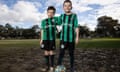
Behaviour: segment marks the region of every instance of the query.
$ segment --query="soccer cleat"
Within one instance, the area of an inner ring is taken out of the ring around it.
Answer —
[[[54,68],[52,66],[48,72],[54,72]]]
[[[41,71],[44,72],[48,72],[49,70],[49,68],[42,68]]]

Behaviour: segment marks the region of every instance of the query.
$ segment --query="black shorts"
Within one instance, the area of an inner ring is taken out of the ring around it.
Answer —
[[[75,42],[68,42],[60,41],[60,49],[65,49],[74,50],[75,48]]]
[[[55,40],[43,40],[42,44],[41,45],[41,49],[49,51],[51,50],[55,50],[56,49]]]

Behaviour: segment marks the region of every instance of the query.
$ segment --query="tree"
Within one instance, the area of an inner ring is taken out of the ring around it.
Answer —
[[[14,29],[8,22],[5,26],[5,28],[6,32],[5,30],[6,37],[8,37],[13,38],[15,34],[14,33]]]
[[[39,26],[37,25],[33,25],[31,29],[32,29],[34,36],[33,34],[34,38],[39,38],[40,30]]]
[[[96,30],[97,36],[102,37],[115,37],[116,33],[115,28],[114,30],[114,25],[115,27],[118,23],[118,20],[115,20],[111,18],[113,17],[103,16],[101,17],[99,17],[98,20],[98,24]]]
[[[23,29],[22,35],[23,37],[28,39],[35,38],[39,38],[39,33],[38,29],[39,29],[38,25],[33,25],[32,27],[27,29]]]
[[[90,36],[90,31],[88,27],[86,26],[79,26],[80,32],[79,30],[80,34],[79,32],[80,36],[80,37],[85,38]]]
[[[0,37],[4,37],[5,27],[2,25],[0,25]]]

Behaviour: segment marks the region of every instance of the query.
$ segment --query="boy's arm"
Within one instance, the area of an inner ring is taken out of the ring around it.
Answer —
[[[56,19],[57,25],[61,25],[62,21],[61,23],[61,16],[60,16],[56,17]]]
[[[40,33],[40,44],[42,44],[42,38],[43,30],[41,30]]]
[[[79,28],[77,27],[75,31],[76,31],[76,44],[78,44],[79,40]]]
[[[40,44],[42,44],[42,40],[43,36],[42,38],[43,35],[44,23],[42,20],[41,24],[40,28],[41,26],[40,37]]]
[[[75,27],[76,37],[75,41],[77,45],[79,41],[79,32],[78,21],[76,13],[75,15],[75,22],[74,20]]]

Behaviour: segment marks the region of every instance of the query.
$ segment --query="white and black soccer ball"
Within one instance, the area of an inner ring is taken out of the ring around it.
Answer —
[[[58,65],[55,69],[55,72],[66,72],[66,70],[65,66],[61,65],[59,67]]]

